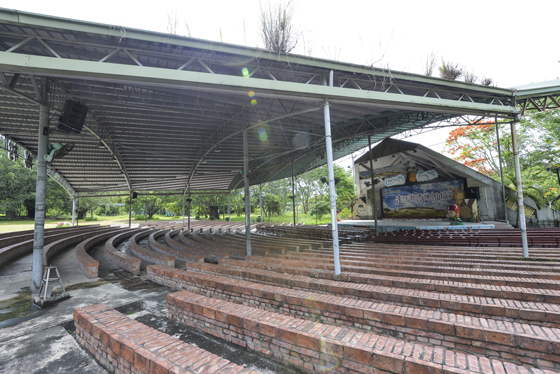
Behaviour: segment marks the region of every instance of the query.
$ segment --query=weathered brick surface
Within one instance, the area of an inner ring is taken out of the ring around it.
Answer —
[[[559,328],[560,316],[560,305],[556,304],[529,301],[524,302],[502,298],[496,298],[472,296],[440,292],[433,292],[403,288],[355,283],[325,279],[318,279],[312,276],[295,275],[256,269],[229,266],[205,264],[189,264],[189,269],[259,282],[307,290],[317,291],[381,301],[398,305],[402,305],[436,309],[446,309],[454,312],[468,315],[515,318],[530,321],[548,322]]]
[[[172,256],[180,260],[191,262],[203,262],[205,257],[204,254],[195,254],[183,251],[158,242],[157,239],[161,237],[166,235],[170,230],[159,230],[153,233],[149,237],[149,245],[152,250],[160,253],[166,255]]]
[[[109,238],[105,244],[105,252],[107,256],[111,262],[119,267],[128,271],[135,275],[139,275],[140,273],[141,260],[140,259],[120,251],[115,248],[115,244],[119,243],[130,237],[143,230],[142,228],[137,230],[131,230],[128,232],[122,233]]]
[[[460,372],[459,369],[468,369],[472,372],[480,372],[480,368],[491,370],[483,373],[499,373],[494,371],[486,358],[442,348],[438,354],[434,354],[434,349],[426,345],[393,338],[389,338],[372,333],[305,320],[241,305],[192,293],[186,290],[167,295],[169,317],[181,323],[264,354],[275,360],[288,362],[312,373],[323,372],[326,368],[344,373],[356,372],[429,373]],[[543,373],[543,370],[506,363],[514,373]],[[469,363],[467,368],[462,362]],[[445,366],[442,357],[446,357]]]
[[[151,230],[146,230],[131,237],[129,244],[130,251],[133,255],[150,262],[163,265],[174,267],[175,265],[175,257],[168,255],[152,251],[152,250],[138,244],[137,241],[138,240],[148,236],[154,232]]]
[[[117,229],[109,232],[93,236],[79,243],[76,247],[75,254],[76,252],[76,262],[81,271],[85,275],[89,278],[95,278],[98,276],[98,272],[99,262],[91,257],[87,252],[90,248],[108,239],[118,233],[123,232],[130,229]]]
[[[225,300],[276,312],[288,313],[295,317],[348,327],[357,328],[378,333],[392,332],[393,336],[406,337],[412,341],[425,341],[435,345],[450,347],[465,347],[466,351],[483,349],[486,355],[505,358],[522,364],[518,359],[523,357],[531,359],[533,364],[537,365],[537,360],[544,358],[555,363],[555,367],[560,364],[560,329],[548,328],[543,329],[537,325],[514,323],[479,317],[471,317],[449,313],[389,305],[381,303],[372,303],[368,301],[312,292],[301,291],[212,275],[196,273],[157,265],[147,266],[149,280],[177,289],[186,290]],[[539,331],[546,331],[543,337]]]
[[[176,338],[160,332],[142,324],[112,309],[105,304],[98,304],[74,310],[74,321],[76,328],[76,338],[78,343],[94,355],[97,361],[111,373],[160,374],[185,373],[230,373],[257,374],[255,372],[232,363],[197,347],[187,344]]]

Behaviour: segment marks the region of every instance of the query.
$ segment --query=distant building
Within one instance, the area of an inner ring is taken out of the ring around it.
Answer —
[[[458,204],[462,220],[474,222],[478,220],[496,221],[507,220],[514,226],[517,222],[517,197],[516,192],[506,187],[506,204],[507,218],[504,214],[501,184],[494,180],[441,154],[419,144],[387,138],[372,149],[371,153],[374,175],[374,186],[372,195],[371,177],[369,152],[355,161],[354,171],[358,200],[354,207],[354,219],[373,220],[372,196],[375,198],[378,219],[416,219],[445,218],[449,204]],[[557,226],[560,221],[560,211],[547,207],[539,210],[532,199],[525,197],[525,210],[528,226]]]

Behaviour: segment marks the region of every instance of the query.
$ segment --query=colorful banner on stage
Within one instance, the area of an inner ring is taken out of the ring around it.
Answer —
[[[464,192],[463,188],[464,184],[463,180],[456,180],[447,182],[431,183],[382,189],[383,217],[388,218],[445,218],[449,205],[454,204],[460,205],[462,201],[456,201],[464,199]]]

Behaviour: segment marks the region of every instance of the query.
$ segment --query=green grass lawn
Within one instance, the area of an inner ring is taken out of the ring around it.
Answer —
[[[293,213],[287,213],[282,215],[270,217],[265,217],[265,221],[281,222],[285,222],[286,224],[293,223]],[[304,223],[307,225],[315,225],[316,221],[315,217],[308,214],[299,213],[299,223]],[[330,215],[326,215],[317,220],[317,224],[322,225],[326,224],[330,222]],[[244,222],[245,220],[244,215],[238,216],[236,214],[232,214],[230,219],[234,222]],[[251,214],[251,220],[256,222],[257,218],[260,214]]]
[[[34,221],[30,219],[26,219],[6,220],[4,216],[0,216],[0,233],[7,232],[30,230],[34,229]],[[79,220],[79,226],[85,225],[98,224],[105,225],[128,224],[128,214],[125,215],[109,216],[100,216],[94,215],[95,221],[86,221],[85,219]],[[293,222],[293,217],[292,213],[287,213],[282,215],[269,218],[265,216],[265,221],[282,222],[288,224]],[[45,222],[45,228],[52,228],[56,227],[57,222],[71,222],[71,216],[67,216],[54,219],[47,218]],[[307,225],[313,225],[317,222],[314,216],[299,213],[299,223],[304,223]],[[150,222],[154,221],[181,220],[183,216],[169,217],[154,214],[153,218],[148,220]],[[233,213],[231,217],[233,222],[245,222],[244,215],[238,216]],[[330,216],[326,215],[317,221],[318,225],[330,223]],[[144,222],[144,216],[133,216],[131,222],[136,223]],[[251,214],[251,220],[256,222],[259,214]]]
[[[0,233],[7,232],[30,230],[34,229],[34,221],[30,219],[26,219],[6,220],[4,216],[0,216]],[[87,221],[83,218],[78,222],[80,226],[84,225],[99,224],[103,225],[126,224],[128,223],[128,214],[124,215],[110,216],[100,216],[94,215],[95,221]],[[45,228],[52,228],[56,227],[57,222],[71,222],[71,216],[64,217],[59,217],[55,219],[51,219],[47,218],[45,222]],[[182,219],[182,217],[167,217],[160,215],[153,215],[155,216],[147,221],[157,221]],[[144,216],[134,216],[131,222],[135,223],[144,222]]]

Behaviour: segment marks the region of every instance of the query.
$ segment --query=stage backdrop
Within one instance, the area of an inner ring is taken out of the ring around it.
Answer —
[[[450,204],[463,205],[464,193],[464,180],[455,180],[446,182],[430,183],[408,186],[402,186],[382,189],[383,217],[388,218],[445,218]]]

